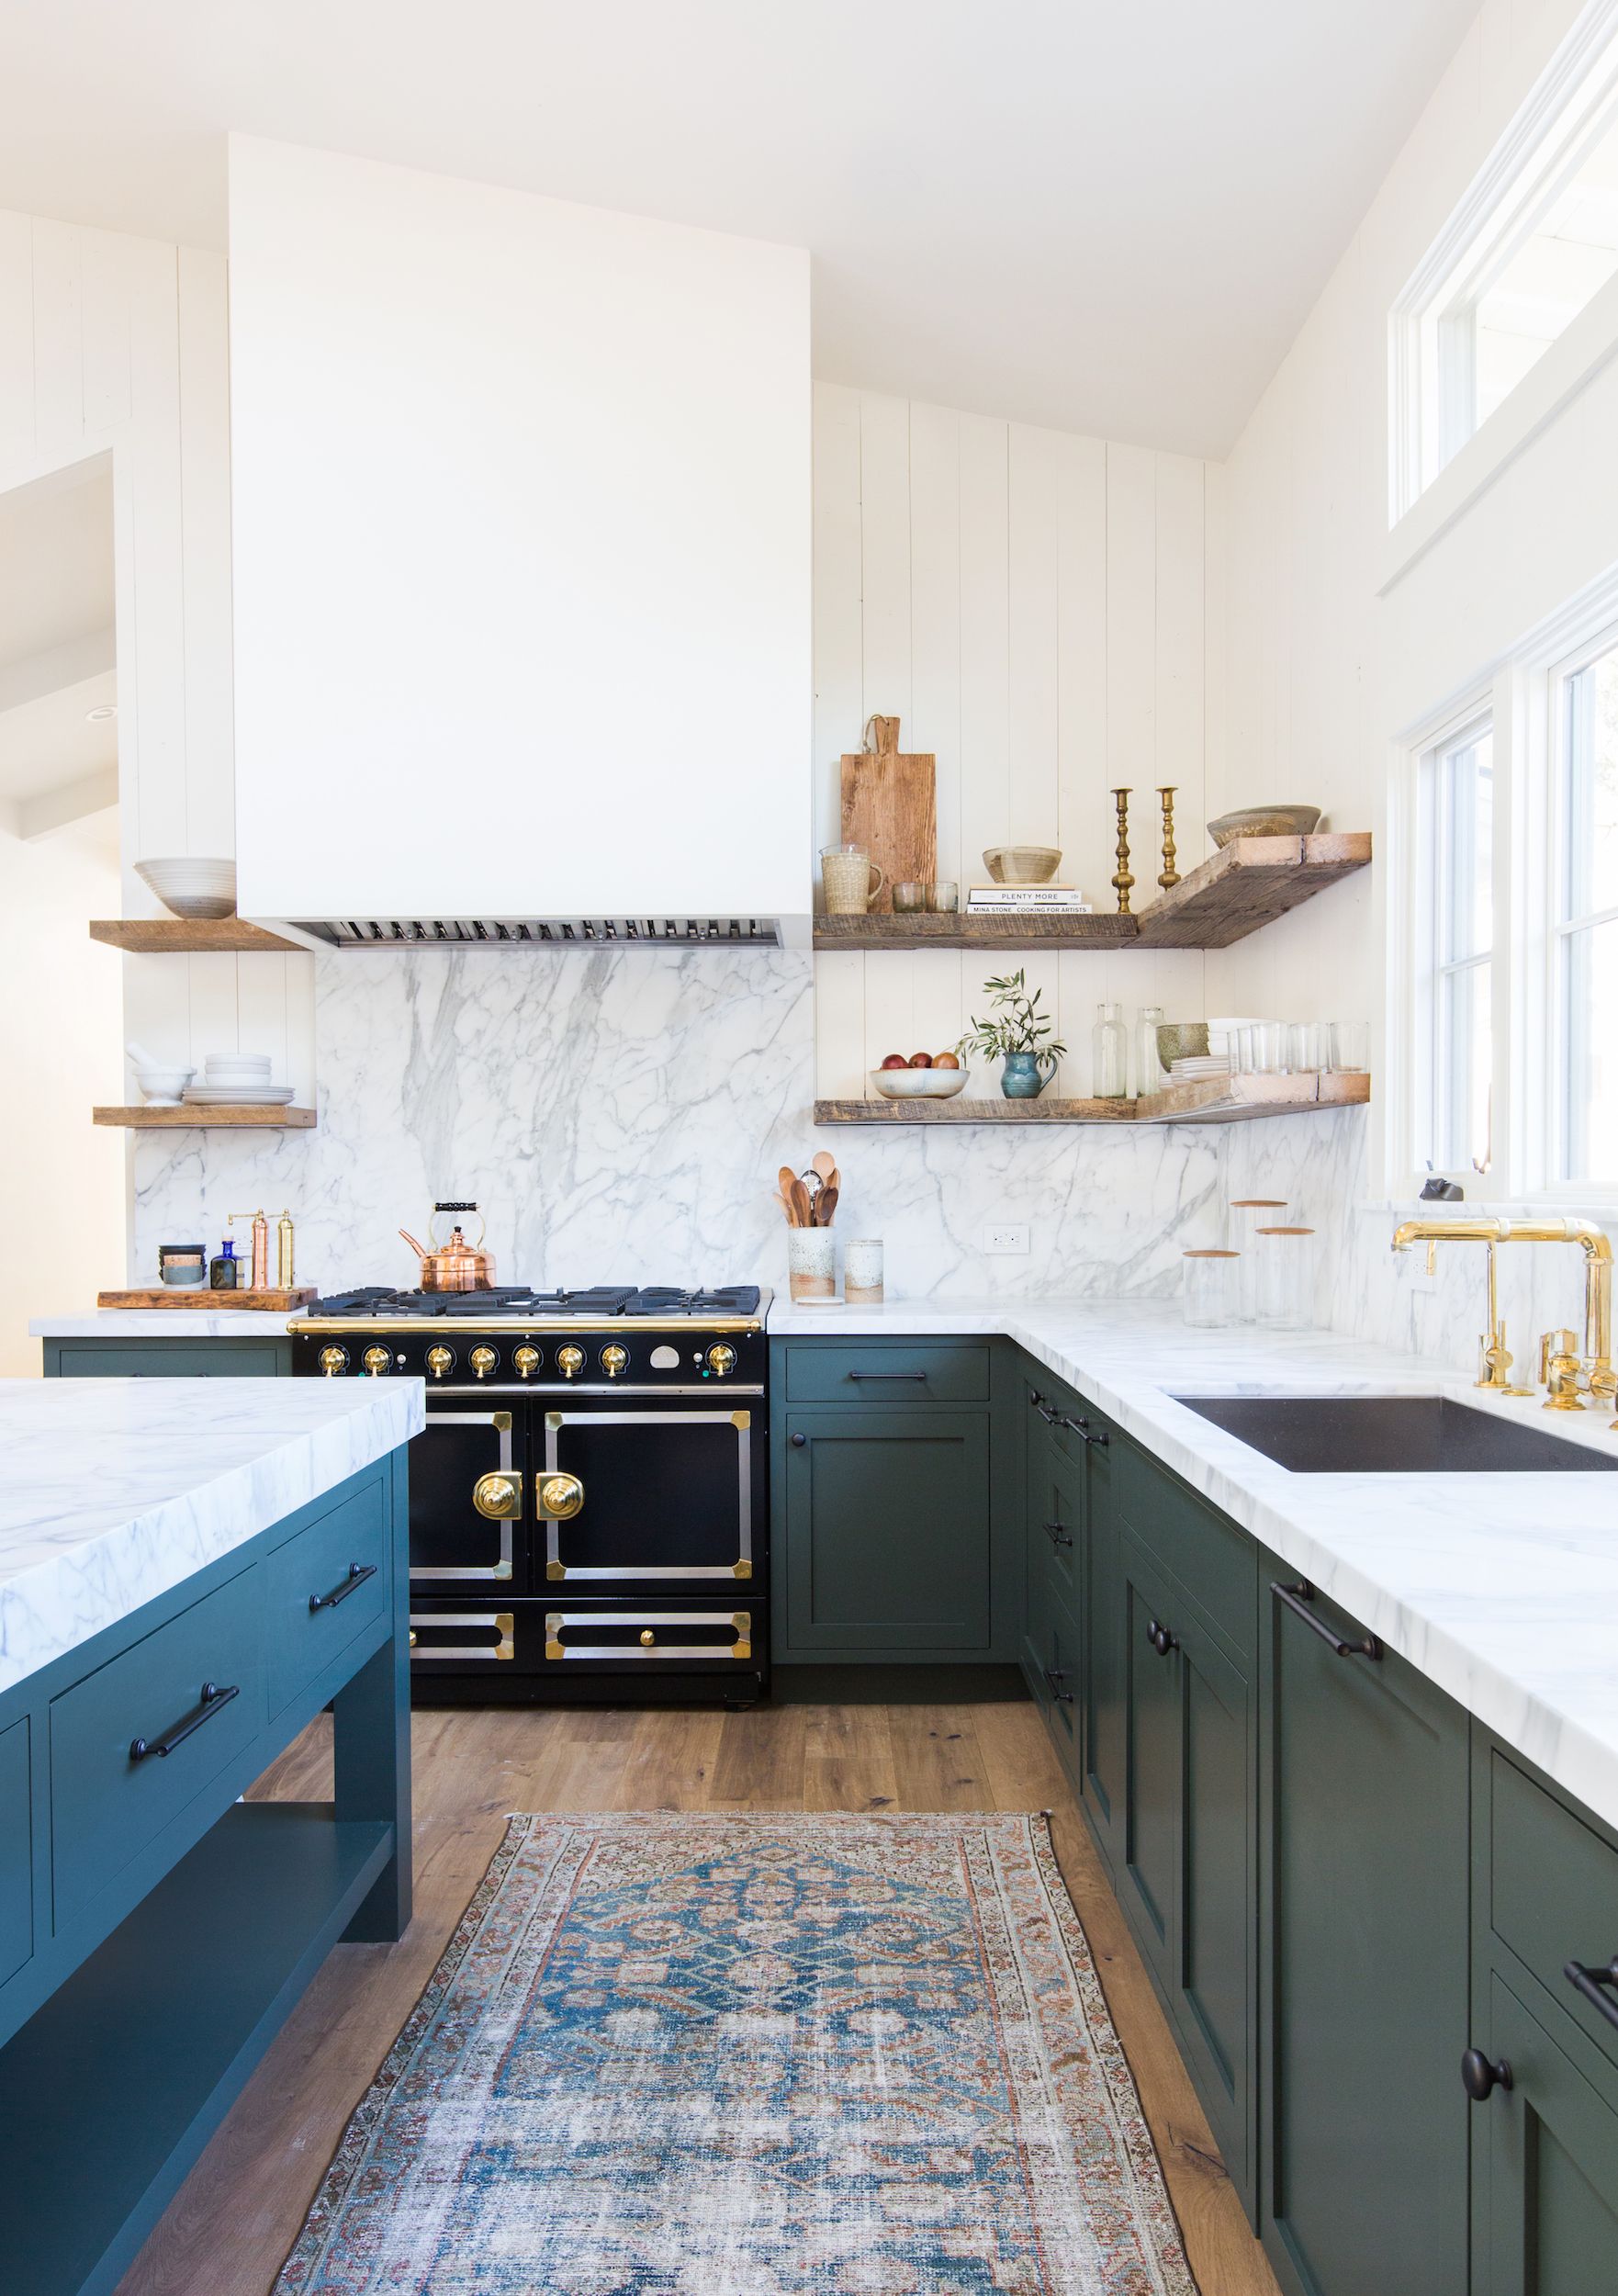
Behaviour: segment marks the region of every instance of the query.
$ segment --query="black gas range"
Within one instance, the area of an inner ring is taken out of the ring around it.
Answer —
[[[360,1289],[317,1301],[292,1326],[295,1377],[420,1377],[426,1384],[427,1428],[410,1449],[412,1683],[418,1704],[612,1702],[645,1699],[751,1703],[769,1688],[767,1292],[753,1285],[691,1290],[672,1287],[600,1286],[574,1291],[512,1287],[459,1293]]]

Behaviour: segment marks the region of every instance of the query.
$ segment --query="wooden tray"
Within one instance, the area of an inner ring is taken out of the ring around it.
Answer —
[[[157,1287],[150,1289],[103,1290],[97,1294],[98,1309],[138,1310],[173,1309],[206,1311],[237,1310],[288,1313],[311,1302],[319,1296],[317,1287],[306,1286],[285,1289],[253,1289],[218,1290],[204,1287]]]

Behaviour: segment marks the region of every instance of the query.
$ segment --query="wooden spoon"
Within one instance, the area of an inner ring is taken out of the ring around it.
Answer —
[[[835,1185],[837,1176],[836,1158],[829,1151],[820,1151],[812,1158],[811,1166],[825,1185]]]
[[[815,1202],[814,1210],[815,1224],[822,1227],[830,1227],[837,1206],[838,1192],[837,1187],[827,1184],[821,1190]]]
[[[791,1199],[793,1210],[794,1224],[802,1228],[806,1228],[813,1224],[811,1200],[808,1192],[802,1180],[794,1177],[792,1183]]]
[[[791,1191],[793,1185],[795,1176],[791,1167],[784,1165],[779,1169],[778,1177],[779,1186],[783,1200],[790,1200]]]

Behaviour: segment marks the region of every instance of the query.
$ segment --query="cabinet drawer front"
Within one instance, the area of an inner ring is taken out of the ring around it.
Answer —
[[[51,1709],[52,1876],[57,1925],[113,1880],[257,1734],[263,1711],[260,1580],[251,1570],[230,1581],[55,1699]],[[154,1749],[197,1711],[207,1684],[238,1693],[230,1700],[214,1700],[207,1717],[166,1754],[152,1750],[135,1759],[136,1740]]]
[[[28,1718],[25,1716],[0,1733],[0,1986],[32,1957],[32,1831]]]
[[[1251,1657],[1255,1645],[1257,1586],[1257,1546],[1247,1535],[1175,1482],[1131,1442],[1114,1446],[1114,1478],[1120,1514],[1140,1540],[1170,1569],[1242,1657]]]
[[[949,1347],[927,1345],[864,1347],[836,1343],[787,1347],[786,1400],[793,1403],[835,1402],[842,1404],[866,1403],[889,1409],[922,1401],[986,1401],[990,1392],[990,1351],[986,1345]]]
[[[255,1343],[234,1341],[188,1343],[158,1339],[149,1342],[94,1343],[82,1346],[62,1345],[59,1377],[203,1378],[276,1377],[282,1367],[276,1341]]]
[[[1084,1460],[1074,1460],[1041,1430],[1029,1446],[1028,1477],[1027,1570],[1030,1615],[1053,1595],[1074,1615],[1081,1607],[1081,1569],[1086,1527]]]
[[[1079,1773],[1079,1728],[1082,1656],[1079,1630],[1064,1607],[1053,1600],[1043,1617],[1029,1625],[1025,1660],[1033,1694],[1051,1730],[1071,1778],[1076,1785]]]
[[[383,1616],[391,1587],[381,1483],[354,1493],[272,1553],[265,1565],[269,1712],[276,1715],[358,1635]]]
[[[1618,1851],[1497,1750],[1489,1756],[1489,1921],[1494,1932],[1522,1960],[1555,2000],[1614,2063],[1618,2065],[1618,2028],[1564,1975],[1568,1962],[1605,1970],[1618,1956]],[[1618,1988],[1600,1988],[1618,2014]]]

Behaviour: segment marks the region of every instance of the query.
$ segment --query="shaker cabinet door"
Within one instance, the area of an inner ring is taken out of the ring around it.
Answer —
[[[1497,1972],[1490,1978],[1489,2032],[1479,2038],[1489,2060],[1509,2065],[1511,2080],[1473,2108],[1475,2155],[1483,2193],[1472,2296],[1590,2296],[1618,2288],[1618,2110],[1587,2080]]]

